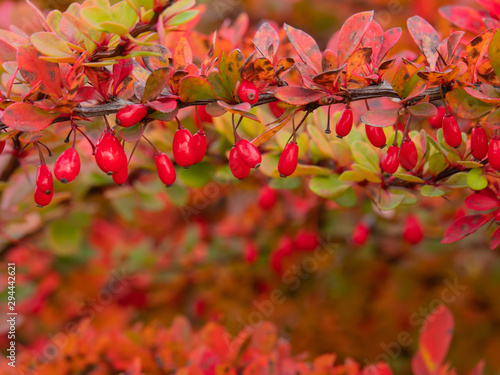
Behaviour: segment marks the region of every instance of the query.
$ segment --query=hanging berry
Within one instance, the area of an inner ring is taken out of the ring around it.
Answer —
[[[238,96],[241,102],[246,102],[251,104],[255,104],[259,99],[259,93],[257,88],[252,82],[247,80],[242,80],[238,88]]]
[[[172,150],[173,152],[174,159],[179,166],[186,168],[194,164],[196,155],[194,147],[193,136],[188,129],[181,127],[180,126],[174,135]]]
[[[423,230],[420,222],[417,217],[413,215],[409,215],[406,219],[403,226],[403,236],[404,240],[413,245],[415,245],[421,242],[424,236]]]
[[[415,168],[418,160],[418,153],[414,142],[408,136],[402,143],[399,158],[400,165],[406,170],[409,171]]]
[[[37,171],[36,181],[36,185],[40,193],[45,193],[43,194],[49,195],[53,194],[53,178],[52,174],[50,170],[46,164],[40,164]]]
[[[207,139],[206,135],[203,130],[200,130],[194,134],[193,137],[194,160],[194,164],[196,164],[202,161],[206,154],[207,150]]]
[[[352,243],[356,245],[360,246],[364,245],[367,241],[369,236],[370,230],[367,224],[363,221],[360,221],[355,227],[352,234],[351,239]]]
[[[490,166],[496,170],[500,170],[500,138],[497,134],[490,140],[488,148],[488,158]]]
[[[241,180],[245,179],[249,175],[251,168],[246,165],[240,156],[239,152],[237,151],[236,147],[232,147],[230,151],[229,158],[229,163],[230,169],[234,177]]]
[[[477,159],[481,160],[485,158],[488,153],[488,142],[487,137],[485,131],[481,125],[477,124],[472,130],[471,135],[471,144],[472,156]]]
[[[450,114],[446,114],[443,119],[443,124],[442,128],[445,141],[449,146],[454,148],[458,148],[462,142],[462,137],[460,129],[456,120],[454,116]]]
[[[445,115],[446,111],[445,107],[440,107],[436,110],[438,110],[438,114],[437,115],[432,117],[429,119],[429,123],[432,127],[437,129],[442,127],[443,125],[443,119]]]
[[[116,124],[123,127],[130,127],[138,123],[147,115],[148,111],[146,106],[142,104],[132,104],[118,111],[116,118]]]
[[[125,163],[120,170],[112,175],[112,178],[114,182],[118,185],[122,185],[125,184],[128,178],[128,163]]]
[[[34,196],[34,200],[37,206],[41,208],[46,206],[51,202],[53,195],[53,191],[49,194],[47,194],[36,186],[35,189]]]
[[[245,139],[240,139],[236,142],[235,147],[242,161],[250,168],[259,168],[262,161],[262,157],[257,147],[247,140]]]
[[[258,201],[259,202],[259,206],[264,210],[270,210],[276,204],[278,197],[277,193],[275,189],[273,189],[267,185],[265,185],[260,189]]]
[[[110,175],[119,171],[127,162],[127,158],[122,145],[111,130],[107,129],[103,133],[96,146],[95,155],[96,163],[102,171]]]
[[[284,178],[293,174],[297,167],[298,161],[298,155],[299,149],[297,143],[294,141],[290,141],[285,147],[280,157],[278,165],[278,171],[280,176]]]
[[[350,132],[352,128],[353,124],[353,115],[352,111],[348,105],[346,105],[342,111],[338,121],[336,125],[336,133],[338,138],[342,138],[348,135]]]
[[[158,175],[163,184],[169,187],[173,185],[176,179],[176,172],[172,162],[165,153],[159,153],[155,155],[155,162],[157,170]]]
[[[380,148],[384,148],[386,145],[386,136],[383,130],[383,128],[379,127],[369,126],[371,125],[365,125],[365,131],[368,139],[371,144],[376,147]]]
[[[5,147],[6,143],[6,141],[0,141],[0,155],[1,155]]]
[[[382,160],[382,168],[385,173],[392,174],[396,172],[400,164],[398,156],[399,148],[398,146],[393,145],[388,148],[388,149]]]
[[[81,163],[79,155],[77,151],[73,148],[69,148],[62,153],[58,158],[54,166],[54,174],[57,180],[64,184],[72,182],[78,175],[80,171]]]

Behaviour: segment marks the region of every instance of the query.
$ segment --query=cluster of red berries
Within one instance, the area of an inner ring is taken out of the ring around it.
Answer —
[[[409,244],[416,245],[423,240],[424,236],[422,225],[417,217],[413,215],[408,215],[403,224],[403,231],[402,235],[404,240]],[[352,243],[358,246],[363,246],[367,241],[369,237],[370,231],[370,226],[364,221],[360,221],[355,227],[352,233],[351,238]]]

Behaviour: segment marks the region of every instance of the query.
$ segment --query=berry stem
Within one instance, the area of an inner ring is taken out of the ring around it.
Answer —
[[[95,155],[95,146],[88,136],[80,129],[78,125],[75,125],[74,128],[76,130],[82,134],[87,140],[91,146],[93,151],[93,155]]]
[[[155,155],[156,155],[160,154],[159,150],[155,147],[153,143],[143,134],[142,136],[152,147],[155,151]]]

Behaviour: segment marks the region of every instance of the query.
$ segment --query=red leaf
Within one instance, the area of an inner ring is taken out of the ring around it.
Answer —
[[[163,113],[169,113],[173,111],[177,108],[177,101],[174,99],[166,99],[168,100],[155,101],[149,102],[149,105],[154,109]]]
[[[380,63],[387,54],[392,47],[398,42],[400,38],[402,33],[402,29],[399,27],[385,31],[384,36],[384,41],[382,46],[378,54],[378,58],[377,65],[380,64]]]
[[[182,69],[192,63],[193,59],[192,51],[191,47],[187,38],[183,36],[179,40],[174,52],[174,69],[177,70]]]
[[[91,83],[106,101],[108,98],[108,91],[110,86],[112,82],[113,77],[107,69],[103,68],[99,68],[85,67],[85,73]]]
[[[480,12],[470,7],[459,5],[451,5],[449,6],[444,6],[439,9],[439,14],[451,23],[457,26],[461,29],[477,34],[480,31],[486,30],[483,20],[484,15]]]
[[[498,17],[500,14],[500,5],[497,0],[478,0],[476,1],[489,11],[489,13]]]
[[[372,50],[371,58],[374,65],[377,65],[378,59],[378,55],[383,44],[384,40],[384,33],[382,28],[380,24],[374,20],[370,24],[362,39],[362,47],[370,47]]]
[[[469,374],[470,375],[483,375],[485,364],[484,360],[480,360],[477,365],[473,368]]]
[[[113,92],[115,96],[119,86],[132,72],[134,67],[132,59],[123,59],[119,60],[117,64],[113,65]]]
[[[256,33],[254,39],[254,44],[260,53],[261,52],[265,56],[268,60],[273,61],[274,55],[278,48],[280,39],[279,35],[275,29],[267,22],[263,23]],[[268,53],[270,52],[269,47],[272,46],[272,53]]]
[[[435,29],[424,19],[419,16],[415,16],[408,19],[407,24],[410,34],[417,45],[426,58],[431,70],[435,70],[437,58],[438,58],[437,49],[439,45],[439,38]]]
[[[394,125],[397,122],[399,113],[398,109],[391,109],[389,110],[371,110],[364,113],[361,117],[361,121],[366,124],[371,126],[380,127],[386,127]]]
[[[39,58],[40,54],[32,45],[22,45],[18,47],[17,54],[17,60],[20,72],[24,79],[33,87],[41,83],[39,90],[56,98],[62,97],[60,70],[58,64],[45,61]]]
[[[465,205],[470,209],[478,211],[487,211],[496,208],[498,208],[499,204],[498,200],[490,197],[478,194],[472,194],[465,199]]]
[[[295,105],[305,105],[309,103],[314,102],[326,96],[325,93],[320,92],[312,90],[299,86],[288,86],[284,87],[280,87],[278,91],[273,95],[277,98],[287,103]]]
[[[286,24],[285,23],[284,28],[286,33],[291,43],[303,62],[310,66],[310,68],[314,70],[316,74],[320,73],[321,71],[322,54],[315,40],[309,35],[303,31],[292,27]]]
[[[494,232],[491,239],[490,244],[490,249],[493,250],[499,246],[500,244],[500,227],[498,227]]]
[[[26,132],[29,131],[38,131],[44,129],[50,125],[60,114],[46,111],[28,103],[16,103],[9,106],[4,112],[2,120],[6,125],[13,129]]]
[[[414,359],[415,363],[412,360],[412,367],[415,374],[421,374],[422,367],[417,370],[413,366],[423,364],[428,374],[434,374],[441,366],[447,353],[453,335],[454,323],[453,317],[448,309],[444,305],[440,305],[428,316],[423,326],[419,341],[419,350]]]
[[[368,29],[373,18],[374,11],[370,11],[366,12],[362,12],[355,14],[345,21],[339,33],[337,45],[337,53],[339,66],[343,65],[347,61],[350,56],[359,46],[365,33]]]
[[[446,230],[441,243],[450,243],[455,242],[475,232],[481,227],[487,223],[494,217],[494,213],[492,214],[480,214],[465,216],[459,218],[452,223]]]

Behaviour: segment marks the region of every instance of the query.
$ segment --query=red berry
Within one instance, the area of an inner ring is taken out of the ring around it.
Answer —
[[[294,241],[294,249],[298,251],[313,251],[317,248],[319,244],[318,233],[310,230],[301,229],[297,234]]]
[[[276,190],[266,185],[265,186],[261,188],[259,195],[259,202],[258,200],[260,207],[264,210],[269,210],[276,204],[278,197]]]
[[[247,140],[245,139],[241,139],[236,142],[235,147],[239,155],[245,164],[250,168],[259,168],[262,161],[262,157],[257,147]]]
[[[488,151],[488,142],[487,137],[485,131],[482,126],[478,125],[472,129],[471,136],[471,144],[472,156],[477,159],[482,160],[487,155]]]
[[[147,115],[148,111],[145,105],[141,104],[132,104],[118,111],[116,118],[116,124],[123,127],[130,127],[138,123]]]
[[[370,230],[368,226],[365,222],[360,222],[355,227],[351,237],[352,242],[356,245],[357,245],[361,246],[365,244],[368,239],[370,231]]]
[[[112,175],[112,178],[114,182],[118,185],[122,185],[125,184],[128,178],[128,163],[125,163],[120,170]]]
[[[441,128],[443,125],[443,116],[444,118],[446,112],[445,107],[440,107],[436,110],[438,110],[438,114],[437,115],[430,118],[429,120],[429,124],[434,128]]]
[[[195,154],[194,160],[194,164],[201,162],[206,154],[207,150],[207,138],[203,130],[199,130],[198,132],[193,135],[193,142],[194,156]]]
[[[383,148],[385,147],[386,143],[386,136],[382,128],[380,127],[376,127],[368,125],[365,125],[365,129],[367,137],[371,144],[376,147]]]
[[[279,101],[275,101],[270,103],[269,104],[270,109],[274,116],[278,118],[282,116],[284,114],[285,110],[285,109],[279,106],[278,105]]]
[[[0,155],[1,155],[5,147],[6,143],[6,141],[0,141]]]
[[[403,168],[408,171],[412,170],[416,166],[418,159],[418,153],[416,147],[414,143],[410,138],[406,138],[402,143],[399,158],[400,163]]]
[[[353,115],[352,110],[348,107],[346,106],[342,111],[338,121],[336,125],[336,133],[338,138],[342,138],[348,135],[350,132],[352,128],[353,124]]]
[[[251,82],[247,80],[243,80],[240,84],[238,90],[238,96],[241,102],[246,102],[252,104],[256,103],[259,99],[259,93],[256,86]]]
[[[388,149],[382,160],[382,168],[385,173],[392,174],[396,172],[399,166],[400,162],[398,157],[399,147],[393,145],[388,148]]]
[[[232,147],[230,151],[229,158],[229,164],[232,174],[238,179],[243,180],[249,175],[251,168],[246,165],[240,156],[238,152],[235,147]]]
[[[165,153],[160,153],[155,156],[155,162],[158,174],[161,181],[168,187],[172,186],[176,179],[176,172],[172,162]]]
[[[488,150],[488,158],[490,166],[496,170],[500,170],[500,137],[496,135],[490,140]]]
[[[79,175],[80,169],[81,164],[79,155],[74,148],[69,148],[62,153],[58,158],[54,166],[54,173],[57,180],[63,183],[67,183],[71,182]]]
[[[37,206],[41,208],[48,205],[51,201],[53,196],[53,191],[49,194],[47,194],[36,186],[35,188],[34,199]]]
[[[127,163],[127,158],[123,147],[112,131],[104,130],[102,135],[95,148],[95,158],[97,164],[102,171],[110,175],[119,171],[123,165]]]
[[[195,152],[194,148],[193,137],[189,130],[185,128],[180,127],[174,134],[173,144],[172,148],[174,159],[178,165],[184,167],[188,167],[194,164],[195,160]]]
[[[257,258],[258,252],[258,250],[254,242],[250,240],[245,241],[244,252],[244,259],[246,263],[250,264],[254,263]]]
[[[462,137],[461,132],[455,117],[450,114],[446,114],[443,119],[443,135],[446,143],[451,147],[455,148],[459,147],[462,142]]]
[[[43,194],[49,195],[53,194],[53,179],[52,174],[50,170],[46,164],[40,164],[37,171],[36,181],[36,185],[40,193],[45,193]]]
[[[424,236],[422,227],[420,222],[417,217],[413,215],[409,215],[406,219],[404,223],[403,232],[403,238],[409,243],[414,245],[418,244],[422,240]]]
[[[285,147],[280,157],[278,165],[278,171],[281,177],[285,177],[289,176],[294,173],[297,167],[298,161],[298,155],[299,149],[297,143],[293,142],[289,142]]]

